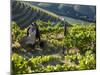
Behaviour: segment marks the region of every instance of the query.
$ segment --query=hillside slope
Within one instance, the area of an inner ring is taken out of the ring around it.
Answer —
[[[58,22],[62,21],[61,20],[58,15],[57,15],[53,13],[38,7],[34,5],[31,5],[30,3],[23,1],[12,1],[12,7],[11,5],[12,9],[12,12],[11,10],[12,16],[12,21],[14,21],[19,25],[21,25],[19,26],[23,28],[26,27],[33,22],[37,20],[47,21],[56,22],[54,23]]]
[[[96,11],[96,7],[95,6],[83,5],[78,5],[68,4],[64,4],[50,3],[45,3],[35,2],[31,2],[32,4],[38,6],[42,8],[53,12],[57,14],[62,16],[71,17],[77,19],[79,19],[87,21],[95,21]]]

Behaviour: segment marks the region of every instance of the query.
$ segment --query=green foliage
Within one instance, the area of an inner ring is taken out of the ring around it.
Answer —
[[[56,23],[58,24],[53,25],[50,21],[46,22],[39,20],[38,19],[37,23],[41,32],[41,33],[45,33],[50,32],[50,33],[55,31],[59,31],[63,29],[62,25],[61,27],[61,22]]]
[[[12,22],[12,42],[18,42],[21,38],[25,36],[26,34],[27,29],[21,30],[19,26],[14,22]]]
[[[95,69],[96,65],[96,55],[92,53],[91,54],[91,50],[86,52],[84,58],[83,56],[81,60],[80,58],[80,69],[84,70],[85,69]]]
[[[33,56],[26,60],[27,59],[22,56],[21,56],[18,54],[13,53],[12,56],[12,72],[13,74],[28,73],[48,72],[69,71],[76,70],[80,70],[95,69],[96,67],[96,45],[95,47],[96,41],[96,35],[95,28],[96,30],[95,24],[85,25],[86,26],[80,25],[73,25],[72,27],[68,27],[67,34],[65,37],[59,40],[57,36],[58,34],[64,35],[64,29],[60,22],[54,25],[49,21],[48,22],[44,22],[40,20],[38,20],[37,23],[39,27],[41,33],[41,37],[43,40],[47,40],[50,45],[46,48],[46,51],[52,51],[53,54],[54,52],[54,48],[57,53],[58,50],[58,54],[62,49],[62,46],[66,47],[66,53],[63,58],[59,53],[59,57],[54,56],[50,55],[42,55],[42,52],[41,55],[43,56],[36,55],[38,56]],[[12,41],[13,43],[18,42],[26,35],[26,28],[22,30],[16,23],[12,23]],[[75,50],[79,50],[77,51],[75,53]],[[52,48],[52,49],[49,48],[53,47]],[[71,51],[72,53],[72,54],[70,53]]]
[[[28,64],[28,61],[24,60],[26,59],[16,54],[13,54],[11,59],[12,61],[12,67],[11,65],[12,69],[11,67],[12,70],[12,74],[18,74],[31,73],[31,69]]]
[[[84,54],[86,55],[82,55],[79,53],[76,55],[67,55],[65,56],[65,60],[71,63],[71,62],[74,63],[75,66],[75,64],[78,65],[79,68],[77,69],[81,70],[85,70],[89,69],[87,70],[91,69],[95,69],[96,65],[96,57],[94,53],[91,53],[91,49],[90,51],[88,51]]]
[[[51,56],[42,56],[44,57],[41,56],[33,57],[28,60],[27,60],[21,56],[20,56],[17,54],[13,54],[12,57],[12,70],[14,71],[11,71],[15,74],[25,73],[36,72],[41,72],[39,71],[43,72],[41,71],[46,72],[54,71],[53,70],[53,66],[48,65],[45,69],[45,67],[43,67],[43,63],[45,63],[53,61],[57,61],[58,62],[60,58],[55,57]]]
[[[76,48],[75,47],[79,49],[80,51],[81,49],[81,53],[83,53],[88,50],[89,50],[89,49],[93,51],[93,50],[95,46],[96,38],[95,25],[88,25],[84,26],[80,25],[82,26],[76,25],[74,25],[74,26],[68,29],[68,31],[65,41],[65,45],[69,48],[74,48],[72,47]]]

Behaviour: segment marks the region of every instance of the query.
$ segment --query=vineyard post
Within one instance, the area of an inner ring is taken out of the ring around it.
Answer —
[[[61,17],[62,23],[64,27],[64,32],[63,36],[64,34],[63,42],[66,42],[65,41],[67,30],[67,24],[66,26],[67,23],[63,17]],[[63,43],[63,47],[62,52],[64,58],[66,47],[65,49],[65,44]]]

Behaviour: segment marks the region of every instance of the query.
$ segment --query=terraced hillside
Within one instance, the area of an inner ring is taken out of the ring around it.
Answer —
[[[36,2],[29,2],[32,4],[42,8],[46,10],[50,11],[59,15],[72,18],[86,21],[91,22],[95,22],[96,16],[96,9],[95,11],[96,7],[95,6],[85,5],[86,6],[82,5],[74,4],[69,4],[55,3],[50,3]]]
[[[55,22],[61,21],[58,15],[55,14],[51,12],[45,10],[36,6],[30,4],[30,3],[23,1],[12,1],[12,7],[11,5],[12,9],[12,12],[11,10],[12,14],[12,21],[15,21],[19,26],[23,28],[26,27],[34,21],[39,20],[48,21],[48,20],[57,23]]]

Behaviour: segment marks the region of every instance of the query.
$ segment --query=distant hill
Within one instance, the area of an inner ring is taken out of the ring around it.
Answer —
[[[70,17],[77,19],[85,20],[86,21],[95,22],[96,20],[95,21],[96,11],[96,7],[95,6],[85,5],[79,5],[69,4],[65,4],[51,3],[45,3],[35,2],[31,2],[31,4],[35,5],[44,9],[48,10],[57,14],[61,16],[65,16]]]
[[[22,28],[24,28],[31,24],[31,23],[36,21],[39,20],[45,21],[58,22],[62,22],[62,21],[59,17],[59,16],[54,13],[51,12],[36,6],[29,3],[30,2],[20,1],[12,1],[12,6],[11,4],[12,10],[11,9],[12,16],[11,18],[13,22],[14,21]]]
[[[39,20],[46,21],[50,21],[54,23],[60,22],[65,22],[66,20],[66,24],[69,25],[74,23],[76,22],[77,24],[78,20],[76,19],[83,20],[89,22],[93,22],[97,21],[95,19],[96,10],[95,12],[95,6],[91,6],[75,5],[67,4],[47,3],[32,2],[26,1],[12,1],[12,6],[11,4],[12,10],[11,9],[12,16],[11,18],[13,22],[14,21],[22,28],[24,28],[31,24],[33,22]],[[66,19],[63,21],[62,18],[62,17]],[[73,19],[70,19],[71,18]],[[73,20],[73,23],[72,22]]]

